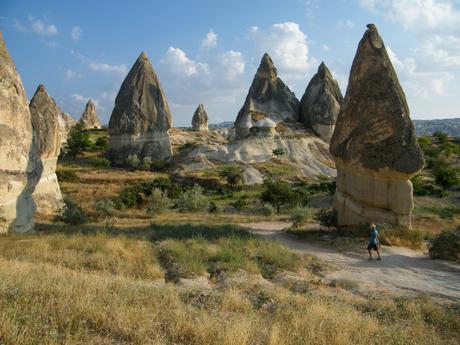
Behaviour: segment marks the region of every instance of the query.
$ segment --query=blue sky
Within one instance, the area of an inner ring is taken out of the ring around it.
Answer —
[[[330,68],[345,94],[350,67],[359,41],[369,22],[376,24],[386,44],[409,102],[412,117],[419,119],[460,117],[460,0],[338,0],[334,1],[302,0],[162,1],[53,1],[49,0],[33,1],[0,0],[0,29],[23,81],[30,99],[39,83],[44,84],[63,110],[78,119],[88,98],[94,99],[103,122],[108,122],[116,95],[123,79],[141,51],[147,53],[161,81],[173,113],[174,126],[189,126],[194,111],[199,103],[204,103],[212,122],[232,121],[241,107],[261,57],[266,50],[271,55],[281,77],[300,98],[320,62],[324,61]]]

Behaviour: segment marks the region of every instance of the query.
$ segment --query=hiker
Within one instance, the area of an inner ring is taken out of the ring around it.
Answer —
[[[381,260],[379,249],[379,233],[377,228],[375,224],[371,224],[370,228],[371,232],[369,242],[367,248],[369,255],[369,260],[372,260],[372,254],[371,249],[375,250],[377,252],[378,258],[377,260]]]

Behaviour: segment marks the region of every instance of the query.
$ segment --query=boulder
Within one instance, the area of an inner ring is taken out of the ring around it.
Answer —
[[[173,156],[168,132],[171,127],[172,117],[166,98],[157,76],[146,54],[141,53],[122,84],[115,101],[115,105],[109,123],[109,134],[110,158],[114,164],[124,164],[128,156],[134,154],[141,159],[149,157],[153,160],[163,160]]]
[[[242,138],[246,137],[250,134],[250,130],[255,122],[268,118],[276,123],[283,121],[294,122],[298,120],[299,112],[299,102],[296,97],[278,76],[277,71],[269,55],[265,52],[250,88],[244,104],[239,112],[234,125],[237,137]]]
[[[32,120],[32,124],[38,147],[38,152],[41,162],[42,170],[33,195],[37,208],[38,212],[44,214],[52,214],[57,212],[63,205],[63,201],[56,173],[56,166],[61,144],[59,120],[63,113],[52,98],[48,94],[43,85],[39,85],[29,105]]]
[[[86,105],[79,122],[83,125],[85,129],[99,129],[102,127],[100,121],[99,117],[96,110],[96,106],[93,100],[89,99]]]
[[[414,127],[409,115],[409,110],[405,96],[384,45],[383,41],[374,25],[370,24],[359,44],[352,66],[347,91],[330,144],[330,152],[334,157],[337,169],[337,187],[333,207],[338,212],[338,226],[352,226],[373,223],[386,223],[410,228],[410,217],[413,206],[412,185],[409,179],[423,168],[424,162],[421,150],[417,142]]]
[[[208,116],[203,104],[200,104],[197,108],[192,119],[192,130],[197,131],[208,131]]]
[[[13,232],[24,232],[33,230],[33,222],[32,218],[35,210],[35,205],[32,196],[37,180],[35,173],[39,168],[38,164],[36,146],[33,140],[33,133],[28,101],[23,85],[15,67],[14,63],[7,50],[1,32],[0,34],[0,157],[0,233]]]
[[[72,116],[64,112],[61,112],[60,116],[58,118],[59,128],[60,130],[61,148],[66,144],[69,132],[72,127],[78,123]]]
[[[319,67],[317,72],[310,81],[300,102],[300,121],[312,128],[315,133],[328,143],[332,136],[340,109],[343,102],[343,97],[337,82],[333,77],[326,65],[322,62]]]

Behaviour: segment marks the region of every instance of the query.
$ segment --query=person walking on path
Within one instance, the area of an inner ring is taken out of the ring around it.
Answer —
[[[372,260],[372,253],[371,251],[372,249],[377,252],[378,258],[377,260],[381,260],[381,258],[379,250],[379,233],[377,228],[375,224],[371,224],[370,228],[371,232],[368,247],[367,245],[367,250],[369,254],[369,260]]]

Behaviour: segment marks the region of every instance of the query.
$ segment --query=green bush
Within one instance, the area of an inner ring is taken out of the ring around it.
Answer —
[[[213,201],[210,201],[208,205],[208,212],[210,213],[217,214],[222,212],[222,207],[218,204]]]
[[[250,199],[248,194],[243,194],[239,196],[229,204],[235,208],[235,209],[240,210],[248,206],[250,202]]]
[[[315,220],[319,222],[320,222],[320,224],[329,228],[338,226],[337,225],[337,214],[334,210],[326,208],[323,208],[316,212],[313,218]]]
[[[433,137],[434,137],[438,140],[440,144],[445,144],[448,140],[448,135],[445,133],[439,130],[438,130],[433,133]]]
[[[458,155],[459,151],[459,148],[457,144],[450,142],[446,142],[442,144],[442,149],[445,155],[448,157],[451,155]]]
[[[96,203],[96,210],[100,216],[104,218],[106,227],[109,227],[110,224],[115,210],[115,204],[112,200],[108,199],[104,199],[99,201]]]
[[[141,163],[141,162],[137,155],[135,154],[131,154],[133,155],[129,155],[126,160],[126,165],[130,168],[134,170],[138,169]]]
[[[148,157],[144,157],[142,165],[142,169],[146,170],[150,170],[152,163],[153,163],[151,157],[147,156]]]
[[[418,139],[418,142],[422,150],[425,155],[431,157],[435,157],[439,155],[440,151],[440,149],[433,144],[431,140],[428,136],[423,136]]]
[[[169,164],[169,163],[164,160],[155,160],[151,162],[150,169],[154,171],[164,171],[168,168]]]
[[[78,176],[74,171],[70,170],[56,170],[56,174],[59,181],[62,182],[77,182],[79,181],[79,177]]]
[[[271,204],[277,211],[279,214],[281,206],[288,204],[294,204],[297,200],[296,195],[291,187],[287,182],[281,181],[277,181],[270,179],[265,179],[263,185],[263,190],[260,196],[261,202]]]
[[[172,203],[167,194],[160,189],[159,188],[155,188],[152,192],[148,200],[148,206],[147,210],[151,213],[156,214],[164,213],[165,212],[171,207]]]
[[[272,151],[273,155],[277,156],[281,156],[285,154],[285,153],[284,149],[280,147],[281,148],[277,148]]]
[[[64,198],[64,205],[61,209],[58,215],[55,216],[53,220],[55,222],[60,222],[71,225],[78,225],[83,224],[87,222],[87,218],[84,212],[78,205],[68,198]]]
[[[187,190],[183,193],[180,196],[177,200],[177,205],[180,211],[184,212],[187,211],[197,211],[205,209],[207,205],[208,201],[206,197],[203,193],[203,188],[196,184],[193,187]]]
[[[443,166],[439,166],[433,170],[433,174],[435,179],[435,182],[445,190],[449,189],[459,184],[458,175],[457,177],[458,172],[459,171],[455,168]]]
[[[90,160],[91,165],[96,168],[99,169],[109,168],[111,165],[111,161],[103,157],[91,157]]]
[[[453,230],[445,230],[437,235],[433,239],[429,241],[428,249],[431,258],[436,259],[440,259],[456,261],[460,261],[460,228]]]
[[[65,148],[65,150],[70,157],[74,159],[80,154],[87,150],[91,147],[90,135],[89,132],[85,131],[83,125],[80,123],[78,123],[70,129]]]
[[[270,205],[262,205],[258,212],[262,215],[265,216],[273,216],[275,213],[275,209]]]
[[[311,209],[307,207],[301,207],[297,206],[294,210],[291,215],[290,219],[293,223],[292,227],[295,228],[299,228],[304,225],[312,218]]]
[[[93,146],[94,146],[95,149],[102,151],[106,151],[108,148],[108,139],[106,136],[102,136],[97,138]]]
[[[229,165],[223,167],[219,169],[218,173],[219,177],[220,177],[226,180],[228,187],[232,190],[234,190],[237,186],[242,184],[244,181],[242,168],[236,165]]]
[[[416,195],[422,196],[426,196],[433,195],[437,193],[437,189],[432,184],[425,182],[422,178],[420,174],[419,174],[415,176],[411,179],[411,180],[413,187],[413,193]]]

